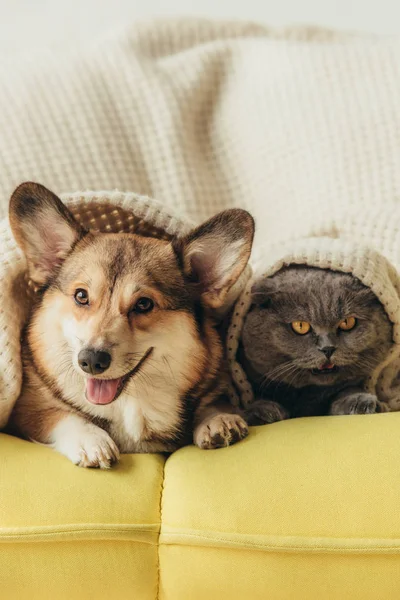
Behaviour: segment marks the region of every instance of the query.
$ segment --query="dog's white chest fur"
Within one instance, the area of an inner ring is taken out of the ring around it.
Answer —
[[[161,390],[156,388],[140,397],[126,394],[122,394],[118,400],[109,407],[108,415],[103,415],[109,420],[110,434],[117,444],[121,452],[135,452],[146,451],[147,444],[154,435],[160,436],[164,434],[179,430],[180,416],[180,409],[176,394],[168,393],[168,390]]]
[[[142,408],[141,409],[140,402],[135,398],[127,398],[121,409],[119,422],[120,436],[125,435],[128,439],[132,439],[135,443],[139,442],[143,435],[145,427],[145,420]]]
[[[121,397],[117,402],[114,408],[114,414],[112,419],[110,432],[112,437],[116,440],[122,452],[132,452],[136,450],[141,443],[149,426],[147,415],[142,402],[136,397]]]

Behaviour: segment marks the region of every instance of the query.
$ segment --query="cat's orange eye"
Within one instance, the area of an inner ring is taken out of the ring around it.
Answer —
[[[338,326],[339,328],[340,329],[344,331],[348,331],[352,330],[355,326],[357,322],[355,317],[347,317],[340,322]]]
[[[307,334],[310,331],[311,327],[310,323],[305,321],[293,321],[291,324],[292,329],[298,334],[303,335]]]

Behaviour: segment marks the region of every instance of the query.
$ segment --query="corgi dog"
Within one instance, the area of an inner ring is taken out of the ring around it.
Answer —
[[[192,441],[201,448],[214,448],[234,443],[247,435],[247,424],[229,403],[226,392],[227,372],[225,368],[223,345],[212,313],[223,305],[229,290],[243,271],[249,259],[254,231],[254,221],[247,211],[236,209],[223,211],[186,235],[168,241],[127,233],[96,233],[84,230],[58,197],[41,185],[28,182],[20,185],[11,196],[9,214],[12,231],[27,260],[30,278],[39,290],[22,340],[23,387],[11,416],[10,428],[24,438],[50,446],[79,466],[108,468],[118,460],[120,453],[143,452],[171,452]]]

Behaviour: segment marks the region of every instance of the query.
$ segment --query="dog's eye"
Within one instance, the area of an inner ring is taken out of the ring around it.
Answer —
[[[154,303],[150,298],[144,297],[140,297],[134,306],[133,311],[139,313],[146,313],[151,311],[154,307]]]
[[[79,288],[75,291],[74,298],[76,303],[80,305],[87,305],[89,302],[89,297],[87,291]]]

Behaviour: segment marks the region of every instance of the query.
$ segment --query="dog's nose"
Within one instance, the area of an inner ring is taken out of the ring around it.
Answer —
[[[328,360],[329,360],[335,351],[336,350],[335,346],[326,346],[320,349],[322,353],[324,353]]]
[[[108,352],[104,351],[100,351],[90,348],[81,350],[78,356],[78,362],[81,369],[85,372],[93,375],[97,375],[102,373],[108,369],[110,365],[111,361],[111,356]]]

